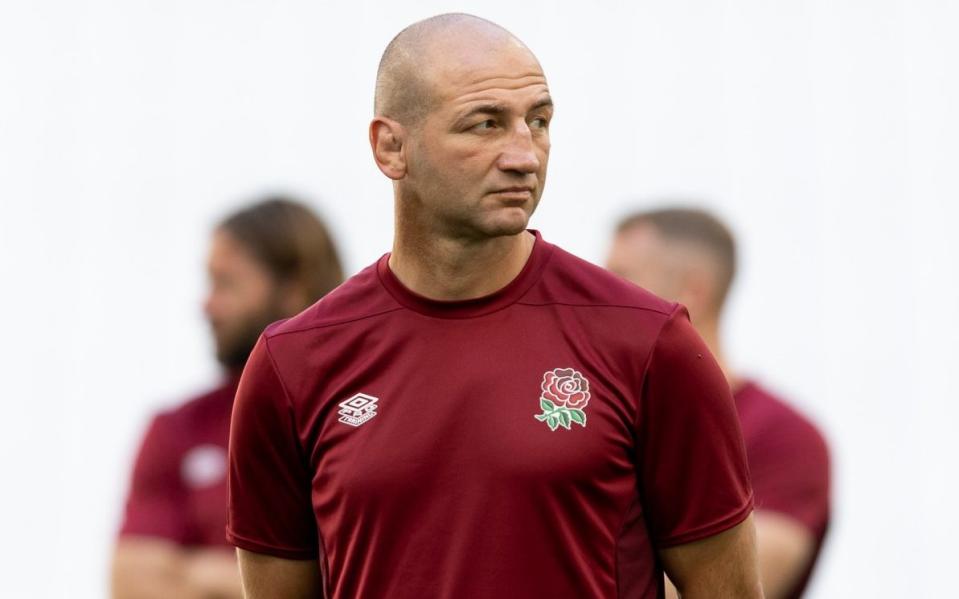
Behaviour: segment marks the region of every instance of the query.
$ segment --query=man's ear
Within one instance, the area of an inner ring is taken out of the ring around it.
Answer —
[[[404,150],[404,144],[406,140],[406,130],[400,123],[385,117],[375,117],[372,121],[369,128],[369,138],[375,161],[379,169],[389,178],[395,180],[401,179],[406,175],[407,169],[406,158]]]

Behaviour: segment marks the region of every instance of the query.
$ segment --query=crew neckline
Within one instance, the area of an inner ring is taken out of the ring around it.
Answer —
[[[384,254],[377,263],[377,271],[379,280],[393,298],[405,307],[428,316],[443,318],[469,318],[481,316],[497,311],[515,303],[538,281],[544,267],[552,253],[554,246],[545,241],[538,230],[528,229],[535,238],[532,250],[523,268],[515,278],[502,288],[492,293],[481,297],[464,300],[436,300],[425,297],[407,288],[396,276],[389,267],[389,260],[391,253]]]

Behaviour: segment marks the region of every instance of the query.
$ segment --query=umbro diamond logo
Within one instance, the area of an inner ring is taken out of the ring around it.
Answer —
[[[376,411],[378,398],[361,393],[359,393],[344,401],[339,403],[340,409],[338,413],[340,414],[339,422],[347,424],[351,426],[358,427],[376,416]]]

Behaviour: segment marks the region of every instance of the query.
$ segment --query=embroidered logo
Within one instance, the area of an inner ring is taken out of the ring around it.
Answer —
[[[586,427],[586,415],[583,410],[590,399],[589,384],[581,373],[571,368],[558,368],[546,372],[543,377],[539,402],[543,412],[534,416],[538,420],[546,423],[552,432],[561,426],[567,430],[571,429],[571,423],[576,423],[583,427]]]
[[[377,415],[376,411],[378,398],[361,393],[359,393],[344,401],[339,403],[340,409],[338,413],[340,414],[339,422],[347,424],[351,426],[358,427],[371,419]]]

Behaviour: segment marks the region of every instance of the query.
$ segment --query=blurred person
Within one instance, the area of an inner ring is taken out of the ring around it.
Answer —
[[[698,209],[667,208],[629,215],[618,224],[607,263],[610,270],[667,300],[680,302],[688,308],[692,322],[725,372],[733,390],[745,440],[755,497],[757,538],[761,579],[767,599],[798,598],[803,593],[821,548],[829,520],[829,455],[823,436],[806,417],[754,381],[741,377],[731,370],[720,342],[720,322],[724,305],[736,270],[736,250],[732,232],[714,216]]]
[[[204,308],[215,341],[216,355],[226,374],[220,386],[152,419],[134,466],[126,510],[114,556],[112,588],[115,598],[230,598],[242,596],[235,553],[226,542],[226,458],[230,417],[239,375],[261,331],[270,323],[297,313],[340,283],[343,277],[336,249],[324,224],[309,208],[286,198],[272,197],[241,210],[220,221],[213,233],[208,257],[209,289]]]
[[[231,429],[228,536],[236,546],[248,598],[417,599],[663,597],[663,568],[689,598],[748,599],[761,597],[755,554],[752,502],[743,443],[729,386],[680,305],[666,302],[545,241],[526,227],[545,186],[553,108],[545,76],[536,58],[517,38],[493,23],[467,15],[440,15],[407,27],[386,48],[378,70],[370,141],[377,167],[393,182],[395,214],[394,249],[306,311],[265,331],[242,373]]]

